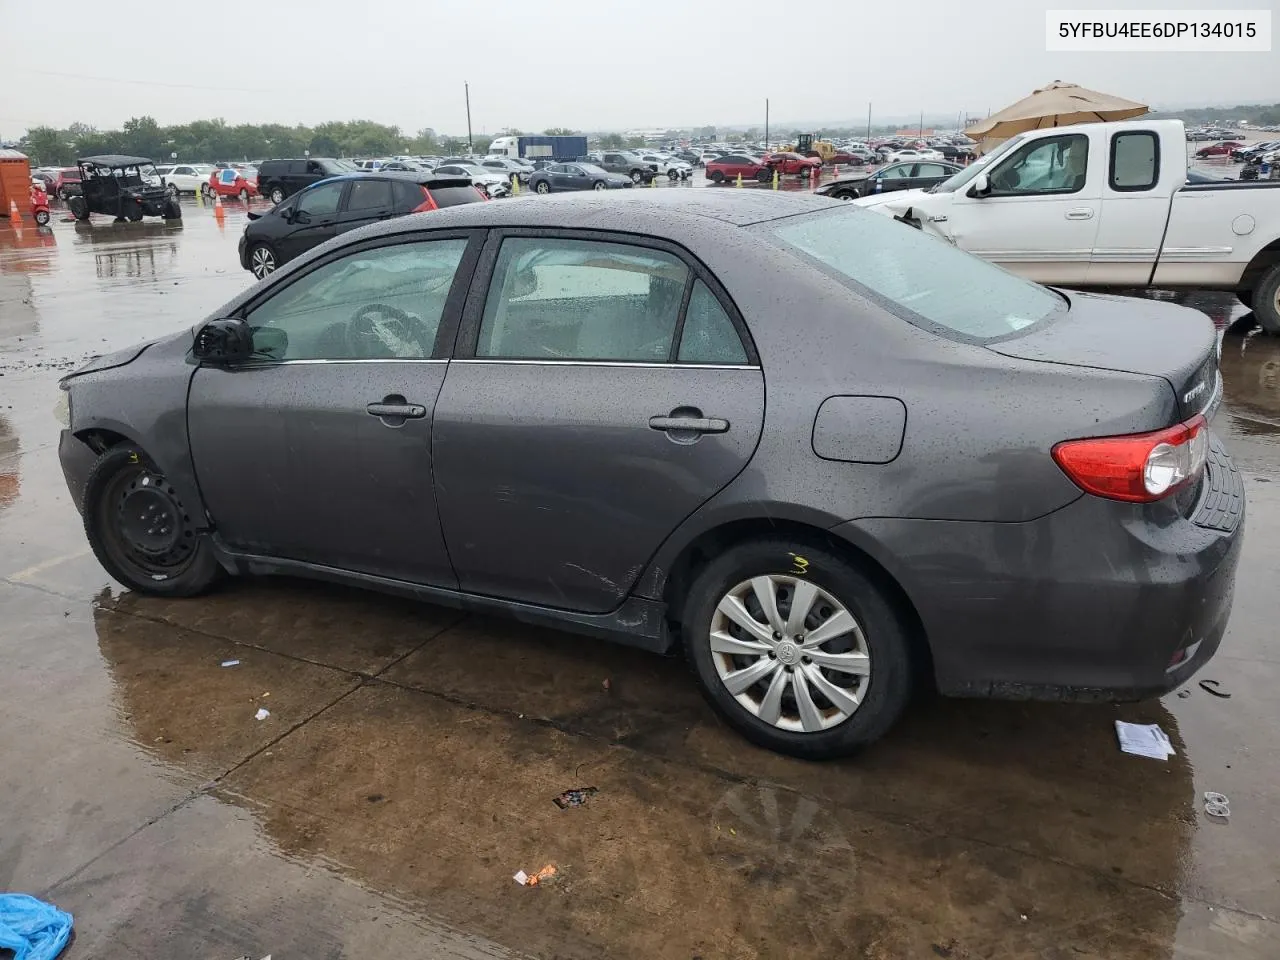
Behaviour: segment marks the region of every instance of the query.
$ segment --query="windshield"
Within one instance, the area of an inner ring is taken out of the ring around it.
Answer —
[[[953,192],[970,182],[976,176],[991,165],[994,160],[1003,156],[1025,139],[1023,135],[1018,135],[1004,142],[991,152],[979,158],[951,177],[931,188],[930,193],[944,193]]]
[[[801,260],[806,261],[912,323],[949,338],[982,341],[1008,336],[1039,322],[1065,308],[1063,297],[888,217],[855,208],[846,208],[763,225]]]

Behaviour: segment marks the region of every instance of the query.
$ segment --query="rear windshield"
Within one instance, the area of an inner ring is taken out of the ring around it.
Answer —
[[[952,339],[984,341],[1012,335],[1067,308],[1063,297],[884,215],[846,206],[838,210],[783,220],[763,225],[794,254],[910,322]]]
[[[441,208],[467,203],[480,201],[482,199],[475,186],[456,186],[454,187],[430,187],[430,193],[437,206]]]

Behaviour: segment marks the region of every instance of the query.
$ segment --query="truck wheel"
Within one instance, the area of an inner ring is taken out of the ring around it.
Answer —
[[[1263,275],[1253,292],[1252,305],[1258,324],[1267,332],[1274,335],[1280,335],[1280,262],[1271,266]]]
[[[286,197],[285,192],[281,186],[277,185],[273,185],[270,189],[269,194],[269,199],[273,205],[277,205],[282,202]]]

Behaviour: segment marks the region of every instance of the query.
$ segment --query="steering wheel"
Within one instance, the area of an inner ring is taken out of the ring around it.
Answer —
[[[434,338],[421,318],[393,306],[373,302],[358,309],[348,323],[346,333],[347,346],[353,357],[370,359],[389,358],[428,358],[434,348]]]

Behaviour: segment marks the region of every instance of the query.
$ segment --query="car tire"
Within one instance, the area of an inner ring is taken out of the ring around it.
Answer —
[[[256,244],[249,251],[250,270],[257,279],[261,280],[275,272],[279,265],[273,250],[267,244]]]
[[[548,181],[544,180],[537,183],[534,188],[536,193],[543,195],[550,194],[551,189]]]
[[[176,184],[172,183],[166,184],[166,191],[168,198],[175,199],[179,196],[180,192]]]
[[[667,171],[667,177],[669,181],[678,181],[680,178],[680,170],[673,168]]]
[[[756,181],[763,184],[771,183],[772,179],[772,171],[766,170],[760,170],[755,176]]]
[[[143,210],[140,205],[135,204],[127,208],[126,213],[127,219],[131,222],[141,222],[144,216]]]
[[[200,190],[201,195],[204,199],[209,200],[213,198],[213,189],[207,184],[202,184]]]
[[[118,582],[138,592],[171,597],[191,597],[206,591],[223,573],[207,536],[198,532],[171,484],[140,449],[126,443],[109,449],[100,456],[89,473],[84,492],[84,528],[92,550],[104,569]]]
[[[45,226],[49,224],[50,220],[50,214],[48,210],[38,210],[33,215],[35,223],[39,226]]]
[[[629,175],[633,183],[637,185],[644,181],[643,172],[639,170],[632,170]]]
[[[164,207],[163,216],[166,221],[179,220],[182,218],[181,206],[175,196],[167,200]]]
[[[709,174],[709,178],[713,183],[718,184],[723,183],[725,178],[723,173],[717,170]]]
[[[857,199],[859,196],[859,192],[855,189],[849,189],[829,194],[832,198],[844,201],[851,201]]]
[[[74,218],[78,221],[84,222],[89,220],[90,214],[87,204],[83,197],[72,197],[67,200],[68,210]]]
[[[247,188],[242,188],[239,192],[238,197],[242,203],[248,203],[250,198],[250,194]]]
[[[68,202],[70,195],[65,187],[58,189],[56,194],[58,199],[64,202]]]
[[[784,754],[814,760],[843,757],[881,738],[897,721],[912,696],[912,665],[907,631],[894,605],[864,571],[827,548],[781,539],[751,541],[730,548],[697,572],[685,599],[680,625],[686,656],[706,698],[734,729],[756,744]],[[843,616],[852,626],[810,648],[794,638]],[[809,614],[795,633],[787,632],[790,605],[800,588],[810,593]],[[778,610],[777,630],[771,630],[754,586],[762,579]],[[731,692],[728,678],[751,667],[758,676],[755,683]],[[845,658],[863,662],[867,671],[860,675],[834,667]],[[725,609],[736,607],[756,624],[750,633]],[[770,695],[778,715],[771,717]],[[826,666],[808,656],[824,657]]]
[[[282,187],[278,185],[273,185],[268,192],[269,199],[273,205],[277,205],[286,199],[286,194]]]
[[[1280,262],[1271,266],[1262,276],[1253,291],[1251,305],[1259,325],[1269,334],[1280,335]]]
[[[598,180],[593,183],[592,189],[596,191],[602,191],[607,189],[607,184],[603,181]]]

